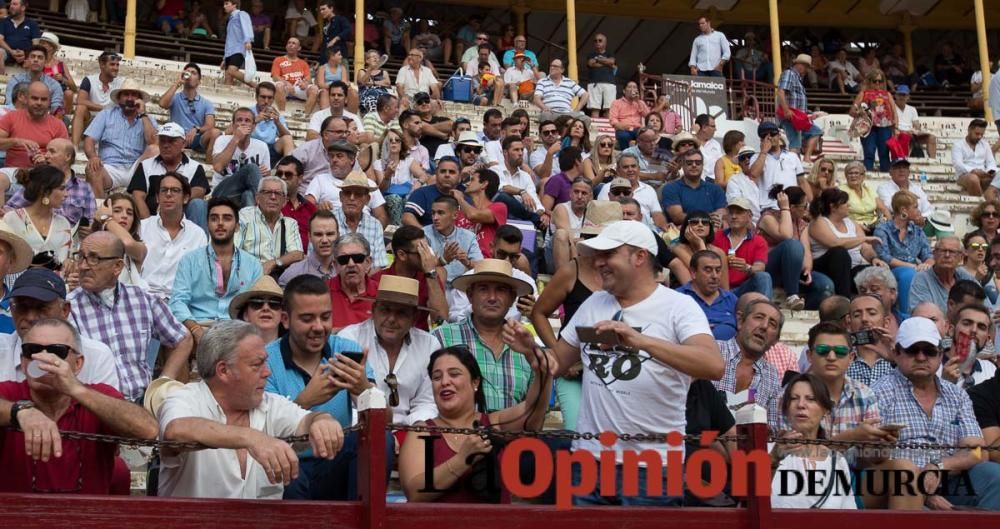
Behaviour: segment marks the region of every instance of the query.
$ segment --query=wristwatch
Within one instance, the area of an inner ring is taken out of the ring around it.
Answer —
[[[437,269],[433,269],[430,271],[425,272],[425,276],[430,278],[432,279],[436,279],[437,277]]]
[[[17,416],[20,411],[26,409],[34,408],[35,406],[33,402],[29,400],[20,400],[13,403],[10,410],[10,426],[17,429],[21,429]]]

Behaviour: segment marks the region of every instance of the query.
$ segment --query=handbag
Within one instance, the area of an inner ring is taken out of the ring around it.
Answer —
[[[849,136],[852,138],[864,138],[869,135],[873,126],[873,122],[869,112],[867,104],[863,103],[857,115],[853,119],[849,128]]]
[[[785,115],[783,107],[779,106],[776,110],[776,118],[784,120],[788,120],[792,125],[795,130],[802,132],[809,131],[812,127],[812,123],[807,114],[802,110],[794,108],[790,108],[791,112],[791,116]]]
[[[893,160],[907,157],[910,151],[910,144],[911,138],[910,134],[904,133],[898,133],[885,142],[889,150],[891,160]]]

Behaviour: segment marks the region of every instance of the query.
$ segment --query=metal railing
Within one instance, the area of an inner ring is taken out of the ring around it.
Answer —
[[[668,96],[671,109],[679,114],[681,120],[682,130],[693,130],[694,120],[698,113],[696,99],[689,83],[668,79],[663,75],[640,73],[639,78],[640,97],[645,101],[650,108],[654,107],[659,96],[664,95]]]

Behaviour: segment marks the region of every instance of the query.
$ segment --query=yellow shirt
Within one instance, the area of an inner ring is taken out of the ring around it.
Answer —
[[[729,157],[724,155],[720,158],[723,164],[723,171],[721,175],[717,173],[715,175],[715,180],[718,185],[725,186],[732,175],[742,172],[742,170],[738,163],[733,162]]]
[[[874,189],[868,182],[864,182],[862,195],[858,194],[845,183],[841,184],[839,188],[847,193],[849,197],[848,203],[849,217],[856,222],[865,225],[873,225],[877,220],[877,194]]]

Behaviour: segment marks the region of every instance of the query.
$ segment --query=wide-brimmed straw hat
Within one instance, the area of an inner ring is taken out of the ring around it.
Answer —
[[[474,284],[484,282],[500,283],[511,287],[516,293],[516,298],[529,294],[533,291],[532,285],[527,282],[513,276],[512,264],[508,260],[490,259],[484,259],[475,263],[474,271],[455,278],[451,284],[454,288],[467,294],[467,289]]]
[[[13,251],[13,255],[9,261],[9,266],[7,273],[12,274],[21,272],[28,268],[31,263],[35,253],[32,247],[22,238],[8,229],[3,223],[0,223],[0,240],[10,245]]]
[[[147,388],[143,400],[143,407],[152,414],[155,418],[159,419],[158,414],[160,408],[170,394],[184,386],[181,382],[165,377],[159,377],[151,382]]]
[[[379,280],[378,293],[373,297],[362,296],[361,298],[377,302],[379,301],[388,302],[409,306],[417,308],[421,310],[430,310],[429,308],[419,305],[419,291],[420,283],[415,279],[407,277],[387,274],[383,274]]]
[[[610,223],[623,220],[624,216],[623,209],[619,202],[606,200],[596,200],[588,203],[579,233],[581,235],[598,235],[605,226]]]
[[[349,188],[362,188],[369,192],[376,191],[377,187],[371,185],[367,176],[362,171],[351,171],[344,179],[339,186],[342,191]]]
[[[283,291],[274,279],[268,275],[263,275],[252,284],[250,288],[234,297],[229,306],[229,314],[232,320],[238,319],[238,315],[249,301],[251,299],[255,297],[276,297],[283,300]]]
[[[142,100],[147,101],[150,97],[148,93],[144,91],[137,81],[130,79],[125,79],[119,88],[116,89],[111,92],[110,97],[112,101],[117,101],[121,92],[128,92],[130,91],[139,93]]]

